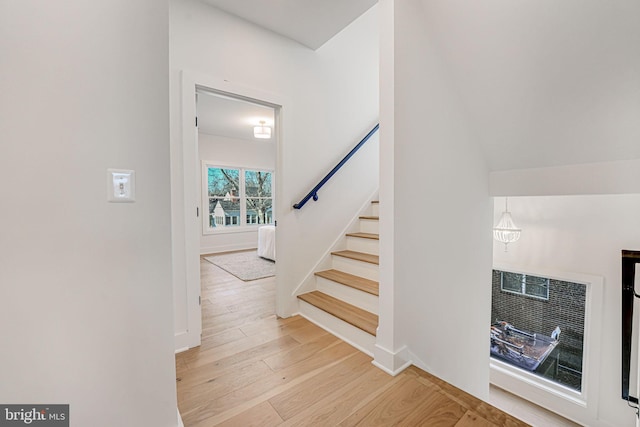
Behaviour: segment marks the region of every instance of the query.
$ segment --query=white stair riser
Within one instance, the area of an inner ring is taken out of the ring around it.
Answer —
[[[378,314],[378,297],[374,295],[359,290],[330,280],[325,278],[316,276],[316,289],[328,295],[372,313]]]
[[[332,268],[347,273],[375,281],[379,281],[379,270],[378,265],[339,256],[332,255]]]
[[[360,218],[359,223],[360,232],[378,234],[379,232],[379,220],[361,219]]]
[[[316,307],[299,299],[299,309],[300,315],[304,317],[346,342],[352,345],[361,351],[372,357],[375,346],[375,337],[347,323]]]
[[[379,255],[379,240],[373,239],[363,238],[359,237],[347,236],[347,249],[351,250],[370,254]]]
[[[372,203],[372,207],[371,212],[372,210],[372,216],[379,216],[379,203]]]

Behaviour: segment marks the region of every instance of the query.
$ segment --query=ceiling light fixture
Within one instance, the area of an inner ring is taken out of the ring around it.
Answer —
[[[255,138],[264,139],[270,139],[271,137],[271,127],[264,125],[267,123],[263,120],[261,120],[259,126],[255,126],[254,129],[254,136]]]
[[[505,210],[500,218],[497,225],[493,229],[494,239],[505,244],[505,252],[507,252],[507,244],[515,242],[520,238],[521,233],[521,229],[516,226],[512,219],[511,214],[508,210],[507,198],[505,196]]]

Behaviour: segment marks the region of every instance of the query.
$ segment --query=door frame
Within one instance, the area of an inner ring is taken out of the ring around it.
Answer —
[[[208,91],[250,101],[274,108],[274,134],[276,141],[275,194],[282,194],[282,178],[281,180],[283,135],[282,128],[282,119],[285,103],[282,97],[267,92],[231,82],[227,80],[186,70],[181,70],[181,120],[182,126],[180,146],[176,151],[180,151],[182,155],[182,181],[183,199],[182,204],[184,219],[184,238],[176,238],[173,244],[174,266],[178,259],[184,257],[182,261],[185,267],[184,280],[174,280],[174,295],[185,295],[186,306],[174,308],[177,313],[186,313],[186,330],[175,331],[175,344],[176,352],[199,346],[201,342],[202,322],[201,312],[200,251],[201,217],[204,213],[202,208],[199,188],[201,179],[197,139],[196,116],[196,90]],[[276,200],[274,208],[276,220],[280,216],[279,207],[283,205]],[[280,288],[278,282],[278,264],[276,264],[276,289]],[[176,305],[181,303],[176,300]]]

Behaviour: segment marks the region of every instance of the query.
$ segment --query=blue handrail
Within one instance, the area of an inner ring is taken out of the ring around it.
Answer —
[[[314,202],[318,200],[318,196],[317,192],[349,159],[350,159],[379,128],[379,124],[376,124],[372,130],[338,163],[299,203],[294,204],[293,207],[295,209],[300,209],[306,204],[309,199],[313,198]]]

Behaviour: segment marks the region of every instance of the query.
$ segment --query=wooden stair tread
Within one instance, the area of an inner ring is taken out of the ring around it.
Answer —
[[[370,334],[375,336],[378,323],[378,316],[372,313],[366,311],[340,300],[318,291],[313,291],[298,296],[298,298],[336,317]]]
[[[340,251],[336,251],[331,253],[333,255],[339,256],[356,260],[378,265],[379,263],[379,256],[371,254],[354,251],[348,250],[344,250]]]
[[[379,284],[378,282],[333,269],[317,272],[316,271],[315,275],[353,288],[377,296],[379,295]]]
[[[361,216],[358,218],[365,220],[379,220],[379,216]]]
[[[354,233],[347,233],[346,236],[353,237],[363,238],[368,239],[379,240],[379,234],[372,233],[356,232]]]

